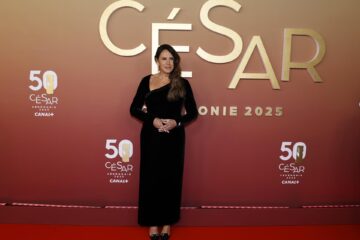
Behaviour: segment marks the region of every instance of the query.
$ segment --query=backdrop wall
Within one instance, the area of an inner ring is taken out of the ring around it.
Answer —
[[[212,206],[265,206],[356,205],[360,203],[360,152],[358,148],[360,137],[360,88],[358,63],[360,31],[356,25],[359,21],[359,2],[355,0],[287,1],[283,0],[165,1],[140,0],[136,1],[1,1],[0,6],[1,11],[0,104],[1,159],[0,164],[0,203],[33,203],[105,206],[136,206],[139,174],[139,136],[141,123],[130,116],[129,107],[141,78],[151,72],[152,51],[157,42],[181,46],[182,68],[193,75],[188,78],[192,86],[200,112],[198,120],[187,127],[186,157],[183,190],[183,206],[190,207]],[[288,82],[282,74],[288,64],[291,68]],[[307,69],[313,67],[319,78],[312,76]],[[206,59],[198,49],[215,56]],[[181,8],[173,18],[169,15],[174,8]],[[136,48],[142,44],[146,48],[136,53]],[[290,59],[282,61],[291,48]],[[310,62],[307,67],[296,64]],[[319,63],[310,63],[314,57]],[[264,73],[263,77],[252,73]],[[241,73],[251,73],[241,77]]]

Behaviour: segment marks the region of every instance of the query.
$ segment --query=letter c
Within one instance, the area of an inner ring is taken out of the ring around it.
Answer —
[[[121,8],[130,7],[135,9],[141,12],[143,11],[144,7],[143,5],[135,1],[131,0],[121,0],[111,4],[106,8],[101,17],[100,20],[99,28],[100,36],[105,46],[112,52],[118,55],[123,56],[134,56],[144,51],[146,48],[144,44],[141,44],[135,48],[131,49],[122,49],[114,45],[111,41],[107,32],[107,24],[109,19],[112,14],[112,13]]]
[[[105,165],[106,168],[109,169],[111,168],[111,163],[110,162],[106,162]],[[110,164],[110,165],[109,166],[109,164]]]

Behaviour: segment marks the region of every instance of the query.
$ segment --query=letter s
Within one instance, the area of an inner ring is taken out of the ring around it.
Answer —
[[[230,29],[223,26],[217,24],[211,21],[208,16],[211,8],[218,6],[225,6],[230,8],[238,12],[242,6],[234,0],[226,0],[228,1],[220,0],[208,0],[202,7],[200,11],[200,18],[203,25],[210,30],[225,36],[229,38],[233,41],[234,45],[232,52],[226,55],[214,55],[207,52],[200,47],[197,49],[196,53],[202,58],[207,61],[214,63],[225,63],[230,62],[237,58],[240,54],[242,50],[243,43],[241,37],[237,33]]]

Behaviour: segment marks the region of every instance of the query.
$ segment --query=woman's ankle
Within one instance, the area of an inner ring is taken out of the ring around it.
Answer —
[[[151,226],[149,229],[149,233],[150,237],[152,235],[158,235],[159,233],[158,227],[156,226]]]
[[[170,235],[170,225],[164,225],[162,229],[161,234],[166,234]]]

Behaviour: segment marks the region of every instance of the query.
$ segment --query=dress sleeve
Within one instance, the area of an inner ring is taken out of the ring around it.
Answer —
[[[148,86],[149,82],[148,80],[149,76],[143,78],[138,87],[136,94],[133,99],[132,103],[130,107],[130,114],[134,117],[144,122],[148,122],[152,123],[155,117],[151,114],[146,112],[142,109],[144,105],[146,96],[148,94],[149,90]]]
[[[185,115],[183,115],[178,119],[176,119],[178,125],[182,125],[190,122],[191,121],[196,119],[198,115],[198,111],[197,106],[193,93],[192,89],[189,82],[188,81],[184,79],[184,83],[186,92],[186,95],[184,101],[184,107],[186,111]]]

